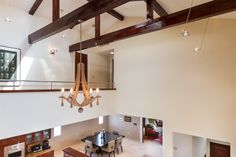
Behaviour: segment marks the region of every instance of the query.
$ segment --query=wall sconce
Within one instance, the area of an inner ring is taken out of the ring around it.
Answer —
[[[55,55],[58,51],[58,49],[50,49],[50,51],[49,51],[51,55]]]

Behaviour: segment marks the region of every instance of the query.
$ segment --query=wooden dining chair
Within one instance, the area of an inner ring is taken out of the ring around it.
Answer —
[[[102,156],[103,156],[103,152],[105,152],[109,154],[109,157],[110,157],[110,156],[113,152],[114,156],[115,157],[115,140],[109,142],[108,143],[107,147],[103,148],[101,148],[102,152]]]
[[[122,142],[123,138],[121,137],[120,137],[116,139],[115,144],[115,149],[119,155],[119,149],[120,149],[122,153],[123,151]]]
[[[86,156],[88,153],[90,156],[91,157],[94,152],[95,154],[98,149],[98,147],[93,146],[92,142],[87,140],[85,140],[85,152]]]

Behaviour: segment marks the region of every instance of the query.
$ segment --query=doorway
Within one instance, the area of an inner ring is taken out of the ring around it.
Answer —
[[[216,143],[210,142],[210,157],[230,157],[230,146]]]

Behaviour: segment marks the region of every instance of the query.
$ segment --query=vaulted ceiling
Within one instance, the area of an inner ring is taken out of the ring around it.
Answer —
[[[185,23],[188,16],[190,21],[193,21],[229,12],[236,10],[236,1],[232,0],[158,0],[87,0],[26,0],[22,1],[6,0],[0,1],[14,7],[19,8],[28,13],[37,2],[39,7],[36,7],[35,12],[30,12],[31,15],[38,16],[48,19],[50,24],[36,31],[29,35],[29,43],[34,43],[64,30],[72,28],[78,24],[78,20],[83,19],[86,33],[95,34],[97,33],[94,38],[83,43],[84,47],[82,48],[87,48],[105,44],[115,41],[141,34],[159,30],[181,24]],[[143,23],[108,34],[101,36],[100,32],[102,33],[118,21],[124,21],[129,17],[139,17]],[[72,52],[77,50],[80,43],[78,43],[70,46],[70,51]],[[101,29],[99,23],[95,24],[94,17],[98,16],[100,14],[96,21],[101,22]],[[236,17],[231,15],[227,15],[227,18]],[[54,15],[52,18],[52,11],[54,7]],[[57,4],[61,6],[57,8]],[[189,13],[192,8],[191,15]],[[53,1],[55,5],[53,6]]]
[[[144,1],[138,0],[136,1],[132,1],[114,9],[115,10],[119,13],[125,17],[139,17],[144,19],[142,20],[146,20],[146,5]],[[191,3],[191,0],[157,0],[157,1],[168,13],[168,14],[176,12],[190,7]],[[85,4],[89,1],[85,0],[60,0],[60,8],[61,6],[60,16],[63,16]],[[36,12],[34,16],[40,16],[46,18],[50,20],[52,19],[52,0],[43,0],[42,4],[39,7]],[[20,8],[26,12],[29,12],[35,1],[36,0],[0,0],[3,2],[14,7]],[[115,18],[114,17],[107,13],[103,13],[101,17],[101,32],[104,32],[116,22],[119,20]],[[89,20],[84,23],[85,29],[86,29],[88,34],[93,34],[94,32],[93,28],[94,24],[94,19],[90,19],[92,20]],[[197,5],[211,1],[212,0],[195,0],[194,5]],[[155,11],[154,14],[154,18],[159,17],[159,16]]]

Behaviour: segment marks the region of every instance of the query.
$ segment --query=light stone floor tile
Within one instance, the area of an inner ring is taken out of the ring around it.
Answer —
[[[136,141],[125,138],[124,137],[123,144],[123,153],[120,153],[119,156],[116,152],[116,156],[119,157],[162,157],[162,145],[161,145],[155,141],[145,140],[145,142],[144,143],[140,143]],[[79,151],[84,152],[84,143],[82,142],[80,142],[71,146],[69,146]],[[60,150],[56,151],[55,152],[55,157],[63,157],[63,152]],[[91,157],[100,157],[101,155],[92,154],[94,155]],[[108,157],[107,153],[102,156],[104,157]]]

